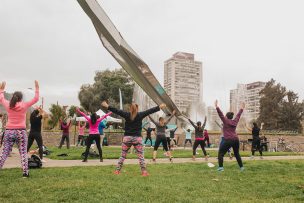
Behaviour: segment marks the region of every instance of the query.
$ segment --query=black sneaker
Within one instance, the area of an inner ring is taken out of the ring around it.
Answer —
[[[102,159],[101,157],[100,162],[103,162],[103,158]]]
[[[23,176],[23,178],[29,178],[29,174],[24,173]]]
[[[85,159],[83,160],[81,161],[83,162],[87,162],[87,160]]]

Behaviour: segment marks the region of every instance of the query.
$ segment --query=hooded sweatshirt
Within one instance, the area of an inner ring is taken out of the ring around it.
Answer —
[[[0,91],[0,102],[6,110],[8,115],[8,121],[6,127],[6,129],[25,129],[26,127],[26,113],[29,107],[30,107],[37,102],[38,102],[39,98],[39,90],[36,90],[35,93],[35,97],[30,101],[26,102],[20,101],[22,102],[17,102],[14,108],[10,108],[9,103],[9,101],[4,98],[4,91]]]

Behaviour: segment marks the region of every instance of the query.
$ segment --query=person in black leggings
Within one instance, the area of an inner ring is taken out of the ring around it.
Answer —
[[[159,122],[156,122],[150,115],[149,117],[152,122],[156,125],[156,139],[154,147],[153,156],[153,162],[157,161],[156,160],[157,152],[158,148],[162,142],[163,147],[166,152],[167,156],[169,157],[170,161],[172,161],[172,157],[171,153],[168,148],[168,145],[167,140],[165,134],[166,130],[166,126],[175,114],[175,109],[172,113],[172,115],[166,120],[162,117],[159,118]]]
[[[30,131],[28,138],[27,152],[28,152],[32,145],[35,139],[39,149],[39,156],[42,161],[43,159],[43,142],[41,134],[41,121],[46,114],[45,113],[42,109],[43,108],[37,108],[39,109],[35,109],[31,114],[30,118],[30,122],[31,126]]]
[[[245,126],[248,130],[252,132],[252,149],[251,147],[252,154],[251,159],[255,158],[254,157],[255,151],[259,151],[260,155],[260,158],[263,159],[263,156],[261,144],[261,140],[259,136],[260,135],[260,131],[263,129],[263,125],[265,124],[261,123],[261,128],[258,127],[257,123],[254,122],[253,124],[253,128],[250,128],[245,125]]]
[[[206,116],[203,124],[202,126],[200,121],[197,122],[197,125],[195,125],[193,121],[190,120],[192,119],[188,119],[192,126],[194,127],[195,131],[195,141],[193,145],[193,155],[192,159],[195,160],[196,150],[199,145],[201,146],[206,161],[208,160],[208,156],[206,151],[205,149],[206,143],[205,145],[204,129],[206,125],[207,118]]]
[[[236,133],[236,129],[242,113],[245,107],[245,103],[242,103],[241,107],[238,113],[234,119],[233,120],[234,114],[233,112],[228,112],[225,117],[218,105],[218,101],[216,99],[215,104],[215,106],[218,114],[223,123],[223,132],[224,138],[223,142],[220,146],[220,148],[218,154],[218,158],[219,166],[218,171],[224,171],[223,164],[223,157],[232,146],[234,152],[235,158],[236,158],[239,165],[241,171],[245,170],[244,169],[241,157],[239,153],[239,139],[237,134]]]
[[[146,128],[142,128],[146,131],[146,136],[144,144],[146,145],[147,141],[149,140],[151,143],[151,148],[152,146],[152,139],[151,135],[152,137],[152,132],[156,130],[155,129],[150,127]]]

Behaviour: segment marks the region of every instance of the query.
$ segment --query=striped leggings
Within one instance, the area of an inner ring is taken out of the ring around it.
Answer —
[[[22,171],[23,169],[23,174],[28,174],[29,172],[28,165],[27,146],[27,137],[26,130],[24,129],[7,129],[4,134],[3,143],[3,147],[2,154],[0,158],[0,168],[1,170],[4,164],[4,163],[12,150],[12,148],[15,142],[18,146],[21,160]]]
[[[145,171],[146,169],[143,152],[142,137],[130,136],[124,136],[122,144],[122,151],[121,156],[118,162],[116,170],[118,170],[120,171],[123,165],[123,163],[126,158],[128,151],[131,147],[133,145],[135,150],[136,150],[140,166],[142,171]]]

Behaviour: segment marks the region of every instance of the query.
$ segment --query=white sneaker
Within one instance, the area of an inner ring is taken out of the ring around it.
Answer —
[[[47,161],[43,159],[41,159],[42,164],[43,163],[47,163]]]
[[[260,159],[264,159],[263,156],[260,156]]]
[[[250,159],[254,159],[254,156],[250,156]]]

